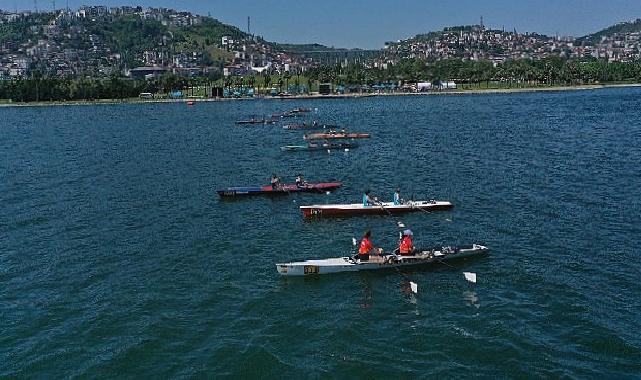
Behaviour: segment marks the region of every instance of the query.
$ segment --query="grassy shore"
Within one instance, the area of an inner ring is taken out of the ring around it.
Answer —
[[[545,86],[510,88],[462,88],[450,90],[432,91],[416,93],[412,92],[397,92],[363,93],[321,95],[314,93],[307,95],[295,95],[284,97],[260,95],[260,99],[296,100],[305,99],[352,98],[382,96],[434,96],[438,95],[493,94],[504,94],[513,93],[538,92],[574,91],[604,89],[609,88],[641,87],[641,83],[619,83],[615,84],[602,84],[567,86]],[[187,97],[180,99],[144,99],[136,98],[63,101],[15,102],[0,98],[0,107],[20,107],[98,105],[150,103],[173,103],[196,102],[228,101],[249,100],[257,98],[194,98]]]

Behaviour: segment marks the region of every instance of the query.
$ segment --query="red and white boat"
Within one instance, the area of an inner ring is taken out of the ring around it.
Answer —
[[[341,186],[341,182],[329,182],[325,183],[308,183],[304,185],[290,184],[283,184],[277,188],[273,188],[272,185],[256,186],[242,186],[230,187],[218,190],[217,193],[222,197],[261,195],[287,195],[291,193],[295,193],[304,192],[308,193],[312,192],[319,193],[323,193],[327,191],[332,191],[337,189]]]
[[[299,206],[304,218],[341,217],[361,215],[380,215],[399,214],[420,211],[439,211],[452,209],[454,207],[452,203],[447,201],[441,201],[431,200],[429,201],[410,201],[403,204],[396,205],[392,202],[385,202],[375,205],[365,206],[361,203],[355,204],[335,204],[317,205]]]

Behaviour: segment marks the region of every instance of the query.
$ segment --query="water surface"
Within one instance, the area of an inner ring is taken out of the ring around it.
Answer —
[[[639,252],[641,168],[641,89],[610,89],[578,92],[369,98],[336,100],[212,102],[189,107],[183,104],[155,104],[18,108],[0,108],[0,377],[94,378],[199,377],[423,378],[468,376],[525,378],[592,377],[637,378],[641,375],[641,297]],[[275,262],[348,255],[352,238],[371,228],[376,244],[392,248],[399,232],[393,219],[381,217],[302,222],[298,204],[357,202],[365,188],[389,200],[398,185],[408,198],[452,200],[456,207],[450,212],[412,214],[399,218],[414,230],[417,245],[481,243],[492,248],[488,257],[409,271],[404,273],[420,286],[418,296],[407,293],[407,280],[395,272],[344,274],[319,278],[283,279],[275,272]],[[234,121],[283,111],[297,107],[316,107],[313,118],[375,135],[351,152],[280,152],[279,146],[301,142],[302,132],[284,131],[278,126],[235,127]],[[220,201],[214,191],[220,187],[268,183],[273,172],[291,180],[300,171],[311,181],[343,180],[344,188],[330,194]],[[465,283],[462,271],[476,272],[478,284]]]

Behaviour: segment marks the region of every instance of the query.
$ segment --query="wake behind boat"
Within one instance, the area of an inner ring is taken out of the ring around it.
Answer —
[[[337,204],[315,205],[299,206],[304,218],[323,217],[340,217],[362,215],[375,215],[398,214],[419,211],[433,211],[448,210],[454,208],[453,204],[447,201],[439,201],[432,200],[428,201],[409,201],[403,204],[396,205],[392,202],[383,202],[377,205],[365,206],[361,203],[355,204]]]
[[[257,186],[233,187],[217,190],[217,193],[222,197],[258,195],[286,195],[291,193],[310,192],[321,193],[338,189],[342,184],[339,182],[330,182],[328,183],[308,183],[303,185],[291,184],[285,184],[275,187],[271,185]]]
[[[417,250],[412,256],[400,256],[393,253],[379,257],[372,257],[367,261],[362,261],[349,257],[344,257],[301,261],[303,262],[278,263],[276,266],[278,273],[284,276],[296,276],[315,275],[346,272],[355,272],[365,270],[378,270],[382,269],[415,266],[436,263],[461,258],[477,256],[489,253],[489,249],[483,245],[474,244],[470,245],[457,247],[437,247],[430,249]]]

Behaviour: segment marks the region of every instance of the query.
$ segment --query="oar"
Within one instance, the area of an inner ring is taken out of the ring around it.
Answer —
[[[431,211],[425,210],[419,207],[414,207],[413,204],[413,200],[412,202],[412,209],[415,209],[425,213],[429,214],[433,213]],[[448,218],[444,219],[449,222],[453,221],[452,220]]]
[[[407,280],[410,284],[410,288],[412,292],[417,294],[418,292],[418,284],[412,281],[411,280],[407,275],[401,272],[398,266],[394,266],[398,274],[399,274]],[[397,251],[395,250],[391,253],[395,256],[398,257],[395,252]]]
[[[412,281],[411,280],[408,276],[401,272],[398,266],[394,266],[398,274],[399,274],[403,277],[408,281],[409,281],[411,290],[414,293],[418,293],[418,284]],[[354,237],[352,237],[352,243],[355,248],[357,245],[357,239]],[[354,258],[358,255],[357,254],[353,256],[355,257]],[[394,252],[392,254],[396,255],[394,253]]]
[[[470,282],[474,283],[478,282],[476,280],[476,273],[470,272],[463,272],[465,279]],[[447,266],[453,269],[458,270],[457,268],[447,263],[441,259],[435,256],[434,257],[438,262]]]
[[[394,217],[392,213],[387,209],[384,206],[382,202],[379,202],[378,205],[382,210],[386,212],[389,216],[393,218]],[[405,224],[401,221],[399,220],[398,219],[396,223],[399,228],[405,228]]]

